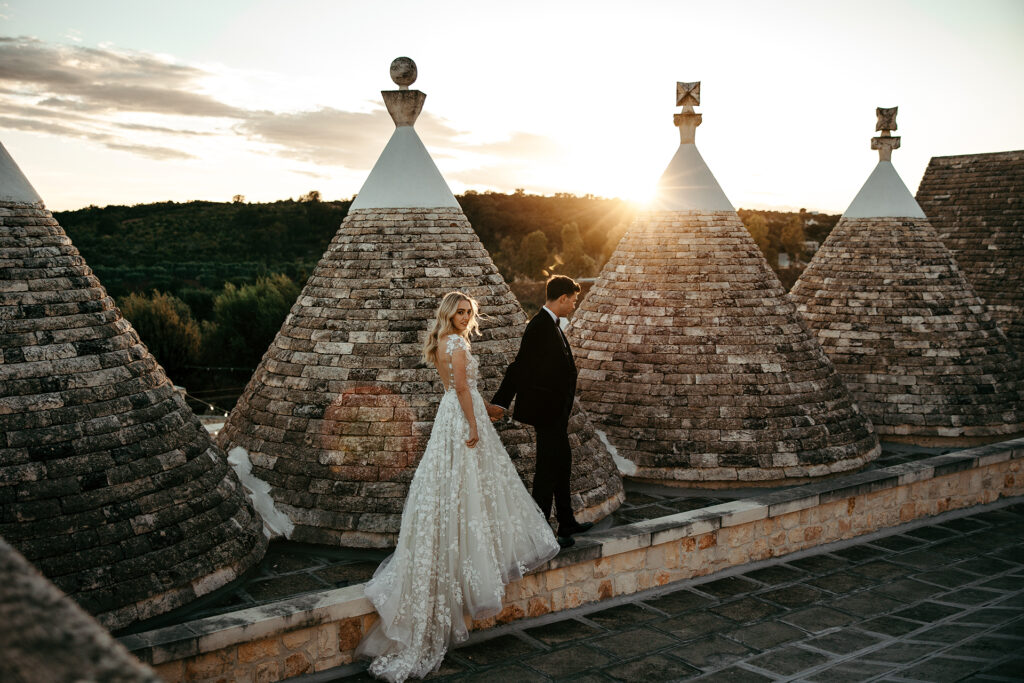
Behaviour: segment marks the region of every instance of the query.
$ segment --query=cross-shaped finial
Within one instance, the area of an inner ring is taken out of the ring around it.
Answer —
[[[695,129],[702,123],[702,115],[694,112],[693,107],[700,105],[700,81],[696,82],[677,82],[676,91],[676,106],[683,106],[682,112],[675,114],[673,118],[674,124],[679,127],[681,144],[693,144],[695,140]]]
[[[900,136],[891,136],[891,131],[897,129],[896,119],[898,107],[890,108],[876,108],[876,131],[881,131],[881,136],[872,138],[871,148],[879,151],[880,161],[891,161],[892,150],[900,148]]]

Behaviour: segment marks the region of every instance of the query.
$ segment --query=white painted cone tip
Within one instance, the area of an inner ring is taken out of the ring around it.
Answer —
[[[454,196],[413,127],[401,126],[396,128],[393,134],[352,204],[349,210],[380,208],[411,208],[460,207]]]
[[[34,203],[42,203],[42,199],[32,186],[2,143],[0,143],[0,201]]]
[[[650,210],[657,211],[701,210],[706,211],[734,211],[735,209],[723,191],[694,144],[685,143],[680,145],[658,183],[658,190],[650,205]]]
[[[872,218],[891,217],[926,218],[925,214],[896,171],[892,163],[880,160],[848,208],[843,214],[843,218]]]

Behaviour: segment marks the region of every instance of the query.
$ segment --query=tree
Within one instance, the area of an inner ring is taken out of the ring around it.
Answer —
[[[120,308],[124,316],[132,325],[140,338],[171,378],[180,376],[186,365],[196,364],[199,355],[201,338],[199,325],[195,321],[187,304],[177,297],[154,290],[150,298],[143,294],[133,293],[120,301]]]
[[[629,224],[625,222],[620,222],[613,226],[606,234],[605,240],[600,253],[601,260],[599,265],[603,267],[612,256],[625,234],[628,230]]]
[[[769,233],[766,219],[760,214],[753,214],[746,220],[746,227],[760,250],[767,256],[770,244]]]
[[[546,268],[550,262],[547,237],[542,230],[536,230],[524,236],[520,244],[518,270],[531,279],[538,279],[544,277]]]
[[[805,237],[803,227],[803,222],[800,216],[794,216],[786,222],[781,231],[780,242],[782,247],[794,260],[800,257],[803,253]]]
[[[272,276],[258,278],[255,284],[238,287],[230,283],[226,284],[222,293],[215,299],[213,309],[214,321],[203,325],[203,338],[204,356],[211,365],[233,365],[255,368],[281,326],[301,290],[287,275],[277,274]]]
[[[561,228],[562,248],[560,255],[562,263],[559,270],[570,277],[579,278],[591,277],[596,269],[596,261],[586,253],[583,240],[578,227],[576,223],[568,223]]]
[[[317,190],[312,190],[307,193],[299,197],[299,202],[321,202],[321,193]]]
[[[241,204],[245,203],[246,197],[241,194],[237,194],[232,197],[232,203],[237,204]]]

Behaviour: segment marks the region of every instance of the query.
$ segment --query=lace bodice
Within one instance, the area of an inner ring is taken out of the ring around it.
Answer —
[[[448,336],[446,344],[446,352],[448,356],[448,374],[450,385],[446,387],[446,391],[454,391],[455,387],[455,374],[452,361],[453,354],[459,350],[465,351],[467,357],[466,370],[466,377],[468,385],[471,390],[477,389],[477,382],[479,375],[479,364],[475,357],[471,354],[469,341],[457,334],[452,334]]]

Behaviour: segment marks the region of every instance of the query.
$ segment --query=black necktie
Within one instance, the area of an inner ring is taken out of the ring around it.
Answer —
[[[560,324],[560,318],[556,317],[555,322],[556,328],[558,332],[561,341],[564,347],[567,352],[569,351],[569,345],[564,333]]]

